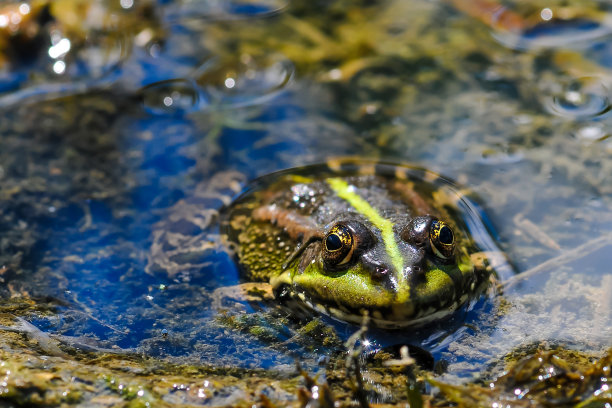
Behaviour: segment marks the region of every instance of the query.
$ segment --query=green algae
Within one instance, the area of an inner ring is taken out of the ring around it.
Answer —
[[[460,407],[486,407],[497,406],[524,407],[536,406],[549,407],[603,407],[612,402],[612,392],[608,384],[611,378],[612,362],[612,349],[600,358],[573,350],[560,348],[549,350],[540,350],[536,348],[529,351],[518,350],[507,358],[506,369],[501,375],[484,384],[473,384],[462,386],[446,384],[431,378],[428,381],[440,389],[444,395]]]
[[[319,318],[315,318],[303,325],[291,321],[287,316],[279,315],[278,310],[267,313],[257,313],[233,315],[223,313],[216,319],[223,325],[247,333],[268,344],[272,347],[288,350],[300,346],[311,352],[327,350],[331,352],[338,352],[341,348],[342,342],[333,328],[327,325]]]
[[[262,389],[282,378],[265,372],[212,368],[202,366],[174,365],[157,360],[135,355],[129,357],[109,354],[80,354],[75,358],[53,357],[42,355],[32,351],[32,347],[23,341],[23,337],[13,333],[2,332],[2,343],[4,347],[0,352],[0,376],[2,380],[2,390],[0,400],[8,403],[31,406],[76,405],[83,404],[87,405],[106,404],[110,406],[171,406],[177,401],[186,404],[198,404],[205,401],[213,401],[221,395],[228,400],[225,405],[246,404],[257,400],[257,393],[248,391]],[[284,380],[290,384],[295,380]],[[290,390],[296,387],[292,384]]]

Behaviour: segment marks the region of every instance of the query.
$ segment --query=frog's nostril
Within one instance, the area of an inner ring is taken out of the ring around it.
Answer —
[[[384,279],[388,276],[388,268],[381,266],[377,266],[373,269],[372,273],[372,277],[377,280],[380,281]]]
[[[414,265],[406,269],[407,275],[420,276],[424,276],[425,272],[424,268],[420,265]]]
[[[419,249],[415,255],[415,258],[410,266],[405,267],[404,272],[406,279],[410,279],[411,277],[415,277],[424,278],[427,269],[426,264],[425,254],[423,249]]]
[[[384,285],[385,283],[390,281],[390,272],[388,266],[375,261],[371,260],[364,256],[361,261],[364,267],[369,273],[372,279],[372,280]]]

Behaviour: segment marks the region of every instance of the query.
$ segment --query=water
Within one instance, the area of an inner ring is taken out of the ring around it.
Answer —
[[[458,2],[401,1],[316,3],[296,1],[226,2],[184,0],[89,5],[81,11],[70,1],[43,10],[14,3],[0,10],[0,266],[4,326],[20,316],[48,335],[71,336],[68,345],[87,341],[100,348],[130,351],[168,363],[263,370],[262,377],[278,372],[291,377],[295,357],[310,371],[334,377],[324,362],[343,346],[320,344],[298,334],[300,325],[289,322],[281,330],[274,312],[242,303],[243,320],[227,325],[212,307],[214,290],[240,282],[233,260],[219,247],[215,213],[251,179],[280,169],[324,161],[329,156],[349,155],[417,164],[454,180],[478,197],[495,239],[516,271],[537,271],[455,321],[453,330],[431,328],[411,339],[447,366],[442,379],[458,384],[480,374],[511,351],[526,346],[554,344],[596,354],[611,346],[609,232],[612,228],[612,145],[609,138],[611,73],[610,10],[606,3],[558,2],[505,3],[505,15]],[[326,321],[345,339],[356,329]],[[46,354],[37,347],[9,345],[9,337],[2,340],[12,349]],[[169,394],[181,401],[203,400],[176,392]],[[251,324],[266,329],[257,336],[245,329]],[[224,388],[229,398],[240,394]],[[171,269],[178,258],[184,267]]]

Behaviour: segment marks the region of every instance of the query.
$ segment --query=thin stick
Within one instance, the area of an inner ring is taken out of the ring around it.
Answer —
[[[593,239],[573,249],[567,251],[556,257],[550,259],[534,267],[515,275],[499,285],[500,288],[507,289],[515,285],[519,282],[538,274],[552,267],[559,267],[567,263],[578,259],[596,251],[612,243],[612,234],[608,234]]]
[[[347,375],[350,376],[351,366],[352,366],[356,384],[352,383],[353,392],[359,404],[360,408],[370,408],[370,405],[366,395],[361,370],[359,358],[363,350],[363,343],[364,337],[368,329],[369,319],[369,315],[366,311],[363,316],[361,328],[349,337],[345,344],[347,349],[346,368]],[[356,343],[359,341],[363,342],[358,347]]]

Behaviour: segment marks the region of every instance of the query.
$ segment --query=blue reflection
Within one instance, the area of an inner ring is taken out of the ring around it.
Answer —
[[[583,19],[574,19],[572,20],[552,20],[548,22],[536,25],[525,31],[523,35],[526,39],[530,40],[546,36],[558,36],[571,37],[576,35],[579,36],[601,29],[601,25],[595,21]]]

